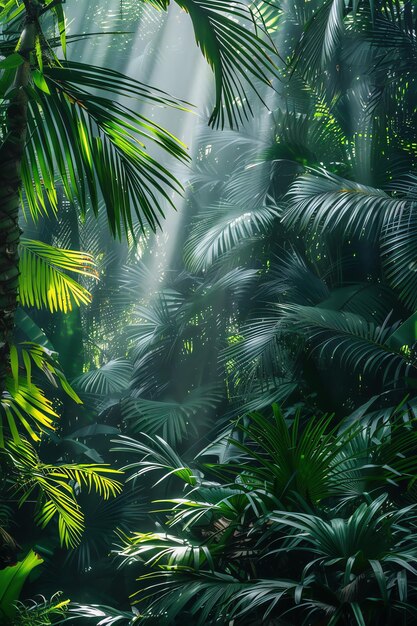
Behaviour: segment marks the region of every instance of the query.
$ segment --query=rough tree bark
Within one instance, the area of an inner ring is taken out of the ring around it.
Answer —
[[[38,29],[38,19],[42,6],[35,0],[25,0],[26,16],[22,32],[16,52],[22,56],[23,62],[17,69],[14,83],[9,98],[6,115],[6,135],[0,148],[0,396],[4,392],[7,372],[9,367],[10,349],[13,333],[15,312],[18,298],[19,268],[19,254],[18,249],[21,232],[19,225],[19,217],[21,178],[21,166],[27,134],[28,104],[27,88],[30,78],[30,57],[35,48],[35,42]]]

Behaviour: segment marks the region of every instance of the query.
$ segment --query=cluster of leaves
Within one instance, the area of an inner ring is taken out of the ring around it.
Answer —
[[[154,505],[165,515],[165,527],[156,532],[139,532],[123,537],[117,552],[126,568],[138,562],[144,571],[139,578],[140,589],[133,597],[141,615],[131,621],[171,624],[190,619],[193,624],[213,624],[233,619],[239,624],[284,623],[289,625],[317,623],[362,625],[397,624],[400,614],[411,623],[415,616],[416,571],[414,564],[416,551],[415,450],[417,432],[413,413],[402,407],[387,419],[379,417],[362,424],[334,426],[332,415],[304,420],[300,413],[288,420],[275,405],[273,415],[252,414],[236,423],[222,443],[227,452],[227,462],[213,463],[219,449],[207,448],[203,455],[212,462],[181,461],[168,446],[153,449],[127,437],[117,442],[139,459],[128,466],[136,477],[152,469],[171,483],[170,489],[183,494],[178,498],[160,501]]]
[[[22,241],[21,303],[67,313],[62,324],[33,311],[19,322],[26,339],[12,351],[8,392],[1,401],[6,429],[13,435],[4,452],[17,471],[21,502],[36,493],[36,518],[43,527],[56,516],[63,544],[76,545],[65,565],[112,580],[118,578],[104,556],[119,525],[119,556],[140,580],[135,615],[107,607],[106,590],[96,588],[97,604],[72,608],[69,619],[90,618],[103,625],[121,622],[274,624],[385,625],[415,621],[415,488],[416,282],[415,268],[416,166],[416,10],[411,3],[386,0],[286,2],[227,3],[220,0],[176,0],[192,19],[197,42],[216,74],[216,98],[210,125],[231,128],[220,133],[202,131],[189,191],[184,232],[178,233],[169,267],[157,272],[153,247],[142,238],[155,227],[178,181],[142,147],[144,135],[170,155],[186,161],[184,146],[158,125],[134,112],[138,99],[180,108],[185,104],[116,72],[34,54],[30,87],[30,137],[22,170],[31,218],[61,209],[48,244],[32,239]],[[66,416],[61,439],[51,439],[59,462],[43,463],[18,433],[19,422],[36,439],[32,421],[44,430],[50,427],[62,401]],[[139,454],[125,469],[132,473],[131,491],[118,496],[119,486],[105,474],[98,435],[117,434],[121,427],[126,435],[117,441],[117,461]],[[56,335],[71,322],[71,348],[82,346],[72,390],[54,357],[39,326]],[[32,363],[73,400],[83,397],[89,417],[102,423],[82,428],[68,399],[49,401],[32,378]],[[143,518],[136,484],[148,485],[153,472],[158,473],[156,525]],[[269,113],[251,93],[261,95],[276,74],[274,41],[280,53],[280,92],[267,97]],[[12,36],[6,41],[5,89],[20,63]],[[110,502],[82,501],[82,486],[115,496]],[[127,231],[130,247],[108,242],[102,216],[116,235]],[[24,4],[8,3],[0,15],[19,20]],[[210,444],[198,457],[212,463],[194,461],[195,439],[204,435]],[[284,402],[289,411],[268,415],[271,402]],[[71,205],[59,204],[56,174]],[[73,305],[89,301],[93,297],[91,311],[76,312]],[[113,102],[116,91],[127,98],[131,109]],[[94,253],[97,269],[88,255],[71,251],[79,246]],[[169,8],[169,0],[148,2],[163,12]],[[84,509],[91,528],[81,540]],[[327,411],[351,417],[340,425]],[[391,410],[407,393],[407,409]],[[292,407],[304,404],[302,415]]]
[[[69,242],[50,235],[65,226],[65,212],[86,225],[105,218],[107,229],[115,236],[127,235],[131,240],[159,227],[165,205],[173,205],[173,193],[181,193],[182,187],[169,168],[147,151],[149,142],[168,157],[187,163],[186,145],[143,113],[143,104],[184,109],[189,105],[113,69],[68,60],[67,45],[85,36],[69,36],[62,1],[21,0],[1,3],[0,80],[0,148],[21,177],[24,217],[35,224],[34,230],[57,220],[46,237],[20,239],[20,261],[9,275],[1,274],[0,280],[19,279],[19,309],[16,315],[16,341],[11,347],[6,389],[1,389],[0,420],[1,490],[8,502],[32,506],[35,521],[42,530],[56,520],[61,545],[71,549],[69,557],[83,573],[91,570],[92,561],[105,555],[115,527],[128,529],[142,516],[136,492],[127,490],[121,495],[122,485],[112,476],[121,474],[102,462],[102,453],[86,444],[92,434],[117,434],[119,429],[105,425],[81,428],[71,433],[71,418],[58,426],[60,413],[71,413],[82,401],[66,378],[67,362],[59,364],[42,313],[42,308],[70,322],[78,317],[77,307],[91,303],[100,269],[92,254],[77,251],[74,241],[79,233],[70,226]],[[245,92],[248,88],[260,96],[259,84],[269,85],[277,69],[273,59],[276,52],[259,16],[244,3],[194,0],[176,3],[191,16],[197,43],[215,73],[216,97],[210,124],[237,126],[253,112]],[[1,619],[18,624],[50,624],[62,620],[68,601],[42,600],[16,605],[22,585],[32,569],[43,560],[31,550],[16,566],[9,566],[21,549],[5,528],[11,520],[4,518],[0,530],[0,548],[6,550],[4,577],[9,594],[0,598]],[[124,357],[111,360],[99,370],[82,375],[74,383],[82,394],[97,397],[120,396],[129,383],[132,366]],[[164,419],[167,435],[179,439],[185,435],[184,422],[200,410],[199,396],[186,402],[166,403]],[[16,109],[14,100],[21,91],[27,112],[19,123],[26,123],[23,159],[20,164],[19,151],[10,146],[10,129]],[[155,430],[160,429],[160,405],[145,401],[144,412],[154,411]],[[54,457],[50,463],[42,460],[22,432],[42,447],[43,455]],[[204,404],[209,411],[217,398],[213,388]],[[148,2],[156,8],[166,10],[170,2]],[[4,228],[16,228],[16,224],[6,220]],[[64,58],[58,58],[56,50],[60,45]],[[32,542],[25,538],[23,553]],[[14,247],[6,250],[7,255],[15,255]],[[86,516],[90,528],[84,534]],[[59,550],[47,548],[48,556]],[[95,248],[89,240],[85,249]],[[171,425],[177,415],[178,425]]]
[[[140,459],[126,467],[138,482],[158,473],[155,525],[122,535],[117,553],[138,579],[136,617],[104,606],[78,607],[73,615],[109,622],[193,623],[370,625],[415,622],[415,431],[414,415],[416,378],[415,294],[416,288],[414,224],[416,216],[415,137],[416,83],[412,72],[415,62],[415,7],[406,2],[315,2],[252,3],[268,25],[282,57],[280,95],[268,100],[270,115],[253,105],[255,119],[239,131],[202,132],[188,196],[185,233],[179,233],[169,271],[151,275],[155,265],[148,249],[141,252],[141,260],[125,257],[119,305],[124,312],[123,330],[110,346],[110,364],[80,378],[77,384],[94,394],[114,366],[116,383],[130,346],[131,377],[113,390],[110,404],[94,403],[104,419],[117,419],[128,436],[118,441],[117,455],[138,454]],[[195,462],[195,431],[211,442],[198,459],[210,458],[211,463]],[[268,415],[271,402],[285,402],[286,415]],[[392,409],[408,394],[407,409]],[[231,430],[226,424],[237,416],[241,418]],[[325,415],[332,410],[346,422]],[[302,419],[294,407],[303,403]]]

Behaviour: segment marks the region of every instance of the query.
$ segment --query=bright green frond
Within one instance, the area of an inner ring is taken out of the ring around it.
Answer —
[[[78,274],[82,276],[97,278],[98,276],[95,264],[92,256],[86,253],[62,249],[37,241],[26,239],[21,239],[20,246],[20,271],[19,292],[21,304],[28,307],[47,308],[52,312],[59,311],[67,312],[72,310],[73,306],[91,303],[91,293],[66,272]]]

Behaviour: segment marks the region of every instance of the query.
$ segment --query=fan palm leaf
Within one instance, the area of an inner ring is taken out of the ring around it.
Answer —
[[[184,439],[189,437],[191,433],[197,434],[199,426],[207,419],[207,415],[214,411],[222,397],[222,393],[215,388],[202,386],[190,392],[183,402],[152,400],[141,398],[124,399],[121,403],[121,414],[127,425],[129,432],[133,433],[144,432],[150,434],[159,433],[170,445],[178,445]]]
[[[132,372],[132,364],[125,359],[120,358],[111,360],[100,368],[82,374],[73,381],[74,386],[84,393],[89,394],[93,394],[99,396],[106,396],[119,393],[127,389],[129,384]]]

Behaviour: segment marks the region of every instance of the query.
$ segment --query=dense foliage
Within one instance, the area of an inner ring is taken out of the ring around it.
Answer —
[[[147,63],[172,51],[159,45],[173,6],[162,0],[93,1],[85,11],[94,24],[93,32],[71,33],[61,2],[13,1],[0,3],[1,38],[0,261],[0,615],[5,624],[191,624],[372,626],[417,623],[416,359],[417,247],[416,241],[417,5],[409,0],[281,0],[227,3],[220,0],[175,0],[189,16],[197,44],[214,73],[209,114],[199,121],[190,156],[183,141],[157,122],[160,108],[187,118],[191,105],[162,91],[166,85],[147,86]],[[140,31],[145,50],[137,75],[125,74],[127,51]],[[111,55],[101,67],[92,65],[88,54],[97,44],[97,26],[105,31]]]

